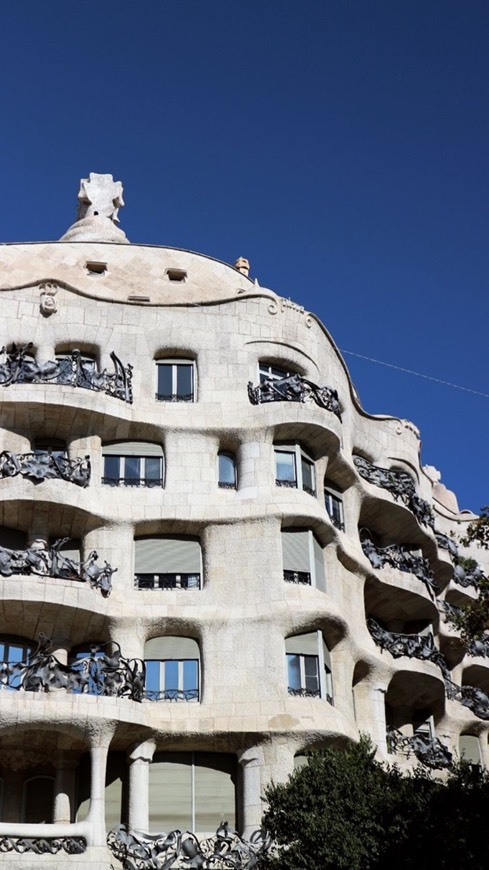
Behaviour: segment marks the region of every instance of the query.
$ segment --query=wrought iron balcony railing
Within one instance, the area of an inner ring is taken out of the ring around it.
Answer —
[[[112,588],[112,575],[119,569],[111,567],[105,560],[104,567],[97,564],[98,555],[96,551],[91,551],[84,562],[78,562],[66,556],[60,550],[61,546],[71,539],[65,538],[56,541],[50,548],[42,541],[36,542],[24,550],[17,550],[0,547],[0,575],[10,578],[13,574],[42,576],[84,582],[88,582],[91,587],[99,589],[103,595],[109,595]]]
[[[35,855],[44,855],[49,854],[56,855],[63,853],[68,855],[81,854],[86,851],[87,844],[84,837],[72,836],[74,837],[62,836],[22,837],[14,836],[0,835],[0,854],[14,852],[21,854],[32,852]]]
[[[353,461],[360,476],[368,482],[376,486],[384,488],[391,493],[396,501],[401,500],[412,512],[420,524],[434,528],[434,515],[428,502],[420,498],[416,493],[414,481],[408,473],[375,466],[363,457],[353,455]]]
[[[309,572],[285,570],[283,572],[284,581],[300,585],[311,585],[311,575]]]
[[[433,769],[441,769],[448,768],[452,761],[453,756],[449,750],[439,739],[423,733],[416,733],[411,736],[405,736],[400,730],[388,725],[387,732],[387,743],[390,752],[405,755],[408,759],[412,753],[424,765]]]
[[[0,385],[7,386],[14,384],[47,384],[52,383],[82,388],[104,393],[132,404],[132,365],[125,367],[113,351],[110,355],[114,368],[114,372],[101,371],[97,369],[94,361],[85,359],[79,350],[75,349],[65,357],[38,364],[30,354],[32,342],[22,347],[13,344],[11,350],[7,352],[5,347],[1,349],[0,354],[6,354],[5,362],[0,363]]]
[[[72,664],[64,665],[51,653],[51,641],[41,633],[37,649],[23,662],[4,662],[0,664],[0,688],[30,692],[49,692],[53,690],[64,689],[75,694],[126,697],[139,702],[144,698],[145,671],[145,663],[139,659],[128,660],[122,656],[119,645],[115,642],[98,645],[91,645],[89,653],[79,656]]]
[[[153,690],[147,688],[145,691],[145,696],[147,700],[156,701],[184,702],[199,701],[199,689],[175,689]]]
[[[163,478],[144,479],[146,478],[108,477],[103,476],[102,479],[102,484],[112,486],[144,487],[149,488],[163,487]]]
[[[40,482],[45,480],[58,478],[73,483],[82,487],[87,487],[90,481],[91,469],[89,455],[82,459],[71,459],[44,451],[40,451],[21,454],[17,454],[7,450],[0,453],[0,478],[7,478],[14,477],[18,475]]]
[[[185,393],[174,393],[168,394],[155,392],[155,400],[163,402],[177,402],[192,403],[194,399],[193,393],[183,394]]]
[[[254,387],[251,381],[248,385],[248,393],[251,404],[261,404],[280,401],[288,401],[302,403],[313,402],[320,407],[332,412],[341,420],[341,411],[337,391],[327,386],[320,387],[297,373],[283,378],[264,378],[258,386]]]
[[[149,590],[158,589],[200,589],[200,574],[196,573],[183,573],[181,574],[167,573],[152,574],[148,573],[137,573],[135,576],[135,587],[139,589],[145,589]]]
[[[464,706],[468,708],[479,718],[483,720],[489,720],[489,696],[480,688],[469,685],[459,686],[450,680],[446,679],[445,684],[447,697],[458,701]]]
[[[199,840],[196,835],[188,831],[183,833],[179,830],[160,834],[151,834],[133,830],[122,824],[112,829],[107,836],[107,843],[114,856],[126,870],[154,870],[173,867],[194,867],[204,870],[251,870],[258,867],[261,859],[265,858],[271,847],[271,838],[262,830],[257,830],[252,833],[249,840],[242,839],[226,822],[222,822],[214,836]]]
[[[367,618],[367,627],[376,644],[383,650],[388,651],[394,658],[405,657],[410,657],[425,661],[429,661],[439,667],[444,677],[448,677],[449,671],[445,658],[435,646],[432,632],[426,635],[398,633],[390,632],[382,628],[374,618]]]
[[[379,547],[375,545],[368,530],[363,528],[360,532],[362,549],[374,569],[380,569],[388,565],[403,572],[412,574],[425,585],[430,595],[434,599],[438,590],[433,580],[433,573],[428,560],[414,552],[407,546],[390,545],[386,547]]]

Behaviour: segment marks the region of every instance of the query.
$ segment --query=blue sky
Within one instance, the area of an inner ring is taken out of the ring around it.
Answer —
[[[131,241],[186,247],[232,262],[240,255],[247,256],[260,283],[318,313],[341,348],[489,394],[487,371],[489,307],[489,3],[470,0],[246,0],[79,0],[19,0],[1,7],[2,44],[0,90],[2,200],[0,210],[0,241],[57,239],[74,219],[78,179],[91,171],[110,172],[124,183],[126,204],[120,221]],[[489,502],[487,441],[489,399],[344,354],[366,411],[408,417],[422,429],[422,462],[439,467],[444,483],[458,493],[460,506],[475,509]]]

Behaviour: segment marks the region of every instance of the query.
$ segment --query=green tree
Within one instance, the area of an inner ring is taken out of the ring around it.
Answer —
[[[306,765],[295,771],[286,784],[272,784],[265,793],[268,806],[264,816],[264,826],[278,845],[278,850],[260,863],[260,870],[390,870],[443,870],[469,870],[487,870],[488,851],[485,821],[489,816],[489,774],[462,762],[453,765],[445,780],[436,779],[429,771],[418,767],[410,774],[403,776],[397,767],[385,765],[374,760],[372,744],[364,737],[359,743],[350,745],[343,751],[331,748],[311,754]]]

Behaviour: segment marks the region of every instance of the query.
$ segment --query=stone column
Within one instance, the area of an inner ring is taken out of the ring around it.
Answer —
[[[246,838],[250,836],[253,831],[260,827],[263,805],[261,799],[261,769],[264,764],[263,752],[261,747],[253,747],[238,754],[238,761],[241,766],[242,776],[242,805],[241,809],[242,827],[242,835]]]
[[[148,832],[149,828],[149,768],[155,751],[156,745],[154,740],[148,740],[136,746],[128,755],[129,769],[129,828]]]
[[[63,824],[68,824],[73,821],[74,811],[75,789],[75,773],[77,762],[73,758],[70,753],[64,750],[58,750],[56,761],[56,770],[54,788],[54,796],[53,819],[54,823]]]
[[[90,806],[88,817],[92,830],[92,840],[91,845],[98,846],[105,846],[106,842],[105,817],[105,787],[108,749],[108,744],[92,746],[90,751],[91,767]]]

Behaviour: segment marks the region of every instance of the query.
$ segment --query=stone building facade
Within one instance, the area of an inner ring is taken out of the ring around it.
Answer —
[[[182,829],[208,835],[225,818],[246,837],[259,825],[265,784],[286,777],[308,749],[331,743],[340,746],[368,731],[383,757],[409,767],[418,759],[442,770],[452,752],[489,766],[489,648],[482,644],[468,652],[447,620],[447,612],[477,595],[478,567],[463,561],[455,541],[474,515],[460,511],[432,468],[421,468],[419,432],[406,420],[368,415],[360,406],[343,359],[318,317],[249,279],[246,260],[229,265],[186,250],[130,244],[116,224],[123,189],[108,176],[91,175],[80,187],[78,220],[58,242],[3,245],[0,257],[1,320],[0,567],[0,769],[1,785],[0,864],[13,867],[108,868],[122,865],[107,847],[107,830],[121,822],[143,832]],[[481,552],[463,553],[481,562]]]

